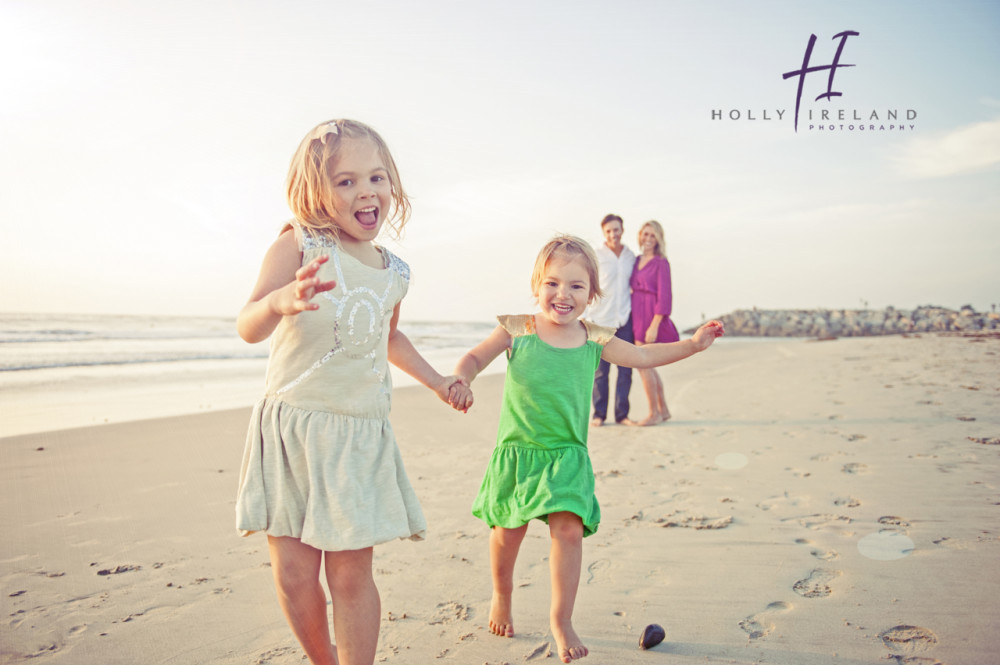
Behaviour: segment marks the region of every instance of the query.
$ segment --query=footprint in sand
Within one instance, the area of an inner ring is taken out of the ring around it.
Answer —
[[[748,634],[749,639],[753,640],[762,638],[773,632],[776,626],[771,618],[776,615],[785,613],[791,610],[793,606],[789,603],[781,601],[777,601],[769,604],[763,611],[749,616],[739,622],[739,627]]]
[[[782,521],[796,520],[802,527],[814,530],[818,530],[825,527],[845,526],[851,523],[853,519],[848,516],[828,514],[815,514],[806,516],[785,518]]]
[[[604,576],[604,572],[610,568],[612,562],[608,559],[599,559],[590,564],[587,569],[589,576],[586,584],[591,584],[597,579]]]
[[[769,511],[780,506],[787,506],[796,507],[800,504],[801,500],[800,498],[791,496],[786,492],[779,496],[772,496],[756,504],[757,508],[763,511]]]
[[[840,576],[842,572],[838,570],[818,568],[813,570],[807,578],[800,580],[793,585],[793,590],[800,595],[806,598],[816,598],[831,596],[832,590],[828,583]]]
[[[829,561],[839,558],[839,554],[833,550],[829,550],[819,547],[812,541],[808,539],[802,538],[795,541],[798,544],[806,545],[811,547],[811,555],[820,560]]]
[[[842,472],[854,475],[860,475],[868,472],[868,465],[861,463],[847,463],[842,468]]]
[[[436,620],[429,622],[429,625],[443,624],[469,620],[470,616],[470,611],[468,607],[455,601],[451,601],[443,603],[438,603],[437,608]]]
[[[524,660],[528,661],[539,658],[546,658],[550,657],[552,652],[549,642],[545,642],[538,646],[530,653],[524,656]]]
[[[833,502],[836,506],[852,508],[861,506],[861,502],[860,500],[850,496],[845,497],[840,497],[836,498]]]
[[[897,516],[882,516],[876,521],[881,525],[891,528],[904,533],[911,526],[909,522],[902,518]]]
[[[271,665],[272,662],[271,658],[278,658],[292,654],[297,650],[292,647],[280,647],[278,648],[269,650],[263,653],[254,661],[254,665]]]
[[[916,659],[907,658],[925,652],[936,646],[939,640],[933,632],[922,627],[907,625],[897,625],[879,634],[879,638],[897,661],[904,662],[912,662]],[[905,657],[900,661],[900,657]]]
[[[702,516],[688,516],[675,519],[669,518],[662,520],[661,526],[664,528],[672,528],[676,527],[689,528],[697,530],[713,530],[726,528],[733,523],[733,516],[714,517]]]

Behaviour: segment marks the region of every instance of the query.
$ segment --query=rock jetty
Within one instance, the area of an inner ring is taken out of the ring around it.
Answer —
[[[977,333],[1000,334],[1000,313],[978,313],[970,306],[964,306],[958,311],[936,306],[922,306],[912,310],[898,310],[892,307],[881,310],[763,310],[755,308],[750,310],[738,310],[718,318],[724,322],[727,335],[769,337],[808,337],[825,338],[887,335],[913,333]],[[685,333],[694,333],[693,328]]]

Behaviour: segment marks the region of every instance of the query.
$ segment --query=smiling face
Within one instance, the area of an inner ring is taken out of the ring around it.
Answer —
[[[543,271],[536,295],[542,315],[557,325],[565,325],[573,322],[580,318],[591,299],[592,293],[590,275],[584,259],[580,256],[569,256],[554,254],[550,258]]]
[[[331,216],[335,224],[340,230],[340,242],[345,243],[369,243],[377,237],[391,204],[392,188],[387,169],[375,144],[370,140],[345,138],[341,141],[331,169],[332,173],[329,184],[330,190]]]
[[[658,241],[656,235],[648,225],[639,232],[639,243],[643,252],[647,254],[657,254]]]
[[[606,246],[611,249],[616,251],[622,247],[621,240],[623,232],[623,226],[621,222],[615,218],[603,224],[602,229]]]
[[[640,247],[644,254],[651,255],[665,256],[665,248],[663,240],[663,230],[661,225],[655,221],[648,221],[640,229],[638,235],[638,240]]]

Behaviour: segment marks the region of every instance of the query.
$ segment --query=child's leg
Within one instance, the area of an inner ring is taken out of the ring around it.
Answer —
[[[552,602],[550,616],[550,625],[557,644],[558,655],[564,664],[588,655],[588,651],[575,632],[572,625],[572,615],[581,574],[583,526],[580,516],[567,512],[561,512],[548,515],[552,543],[550,554],[550,567],[552,582]]]
[[[374,662],[380,626],[380,599],[373,577],[372,569],[373,547],[360,550],[327,552],[325,560],[326,575],[332,598],[334,628],[337,644],[337,653],[340,665],[370,665]]]
[[[489,624],[490,632],[500,636],[513,637],[512,604],[513,576],[517,555],[527,529],[527,524],[514,529],[507,529],[500,527],[493,527],[490,536],[490,556],[493,587]]]
[[[295,538],[267,536],[271,562],[279,603],[293,632],[313,665],[338,665],[335,649],[331,644],[326,605],[326,597],[319,580],[319,572],[323,553]]]

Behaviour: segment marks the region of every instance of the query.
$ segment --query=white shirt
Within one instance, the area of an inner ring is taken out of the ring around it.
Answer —
[[[595,300],[588,308],[584,317],[599,325],[617,329],[625,325],[631,314],[630,278],[636,261],[636,255],[624,244],[618,257],[603,241],[596,250],[599,267],[599,283],[604,296]]]

